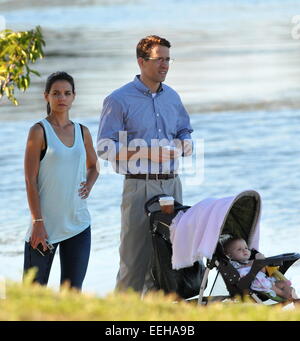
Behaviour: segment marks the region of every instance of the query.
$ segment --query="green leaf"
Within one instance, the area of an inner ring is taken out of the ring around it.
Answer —
[[[0,86],[1,94],[6,96],[13,104],[17,105],[18,103],[17,99],[13,96],[14,88],[17,87],[25,91],[30,85],[31,80],[30,75],[33,74],[40,77],[40,73],[38,71],[30,69],[29,65],[36,62],[36,60],[44,58],[43,46],[45,46],[45,42],[43,38],[41,27],[38,25],[35,29],[23,32],[14,32],[11,30],[5,30],[0,33],[0,79],[1,81]]]
[[[35,70],[30,69],[30,72],[40,77],[41,76],[39,72]]]

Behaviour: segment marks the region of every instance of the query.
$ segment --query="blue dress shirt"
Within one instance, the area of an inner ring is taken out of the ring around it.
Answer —
[[[139,76],[136,76],[133,81],[112,92],[110,95],[105,98],[101,115],[97,140],[97,148],[98,154],[101,158],[110,160],[114,164],[116,155],[123,146],[131,147],[146,146],[150,147],[159,146],[174,145],[174,140],[190,140],[192,131],[189,116],[183,105],[179,96],[173,89],[162,83],[155,95],[140,81]],[[132,173],[167,173],[175,171],[174,166],[174,160],[168,162],[170,166],[154,164],[149,160],[139,160],[138,162],[134,161],[120,161],[116,163],[114,167],[116,171],[123,174]]]

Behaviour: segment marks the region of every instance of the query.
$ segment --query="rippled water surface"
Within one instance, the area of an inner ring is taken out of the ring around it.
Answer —
[[[129,81],[139,72],[135,58],[135,47],[140,38],[150,34],[156,34],[166,37],[172,43],[171,54],[175,61],[170,69],[167,80],[180,94],[190,112],[270,110],[286,108],[300,108],[299,92],[300,88],[299,40],[297,35],[298,20],[293,25],[293,18],[300,14],[300,3],[296,0],[281,1],[277,0],[216,0],[210,1],[184,0],[161,0],[107,1],[100,0],[90,1],[65,1],[63,6],[60,1],[43,1],[43,6],[37,0],[25,1],[10,0],[0,2],[0,14],[5,17],[7,28],[22,30],[41,25],[45,36],[46,44],[46,58],[38,62],[34,67],[42,74],[42,79],[33,76],[31,89],[25,95],[19,94],[21,106],[17,108],[6,105],[0,109],[2,119],[24,119],[40,113],[44,104],[41,95],[45,78],[51,72],[64,69],[75,77],[77,92],[77,103],[73,113],[77,117],[97,115],[103,99],[110,91]]]
[[[261,239],[260,246],[261,252],[270,255],[286,252],[300,252],[299,216],[300,198],[299,171],[300,167],[299,150],[300,111],[290,111],[233,113],[229,112],[214,114],[192,114],[191,118],[195,139],[204,139],[204,182],[191,185],[188,181],[194,174],[182,175],[184,187],[184,204],[191,205],[207,197],[222,197],[235,195],[244,190],[253,189],[259,192],[262,198]],[[23,239],[29,220],[23,176],[23,154],[27,132],[33,121],[19,121],[17,122],[2,122],[0,139],[1,153],[0,171],[1,175],[0,198],[0,274],[20,279],[22,266]],[[123,177],[115,174],[103,174],[98,180],[89,199],[89,205],[93,221],[93,238],[91,260],[85,283],[86,290],[104,293],[113,289],[118,263],[118,252],[120,225],[120,213],[119,209]],[[90,128],[92,135],[96,136],[98,125],[98,119],[93,117],[79,120]],[[50,281],[53,285],[58,282],[59,270],[58,259],[56,259]],[[292,279],[300,282],[297,271],[295,269]]]
[[[171,54],[175,59],[165,82],[177,90],[190,113],[194,130],[193,139],[204,141],[204,178],[200,184],[201,172],[197,172],[199,181],[189,181],[197,174],[183,174],[184,203],[190,205],[210,196],[219,197],[235,195],[246,189],[258,190],[262,198],[261,239],[260,248],[267,256],[285,252],[300,252],[299,216],[300,198],[299,171],[300,91],[299,40],[292,38],[292,18],[300,13],[300,4],[297,0],[245,1],[222,0],[200,1],[153,0],[77,1],[43,1],[43,8],[40,1],[0,0],[0,14],[6,18],[7,28],[22,30],[41,25],[46,39],[46,57],[33,66],[41,73],[41,78],[33,77],[30,89],[24,94],[16,93],[21,103],[18,108],[2,100],[0,105],[0,275],[18,280],[22,277],[23,239],[29,220],[23,173],[23,157],[28,128],[43,116],[45,105],[42,94],[45,79],[52,71],[65,70],[75,77],[77,96],[71,112],[72,118],[88,126],[95,141],[102,101],[109,92],[129,81],[139,72],[135,58],[135,46],[140,38],[153,33],[166,37],[172,42]],[[113,289],[118,266],[118,254],[120,223],[120,202],[123,180],[121,175],[102,173],[88,201],[93,220],[91,260],[83,289],[103,294]],[[59,279],[59,262],[56,256],[50,278],[50,285],[57,286]],[[296,266],[288,275],[300,291],[300,268]]]

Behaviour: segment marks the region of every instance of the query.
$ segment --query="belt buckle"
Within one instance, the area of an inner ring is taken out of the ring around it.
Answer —
[[[160,174],[149,174],[149,172],[146,176],[146,179],[149,180],[149,179],[156,180],[156,181],[161,179],[159,179]]]

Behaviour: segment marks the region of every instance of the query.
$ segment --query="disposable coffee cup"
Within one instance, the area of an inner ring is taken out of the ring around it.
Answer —
[[[169,197],[163,197],[159,199],[159,202],[161,209],[162,212],[168,214],[172,214],[174,211],[174,198],[171,196],[167,196]]]
[[[176,158],[180,156],[181,154],[180,148],[179,150],[176,146],[172,146],[168,145],[167,146],[163,146],[163,148],[164,150],[169,152],[171,157],[172,158]]]
[[[175,151],[176,149],[176,147],[174,146],[167,145],[162,147],[164,148],[171,151]]]

